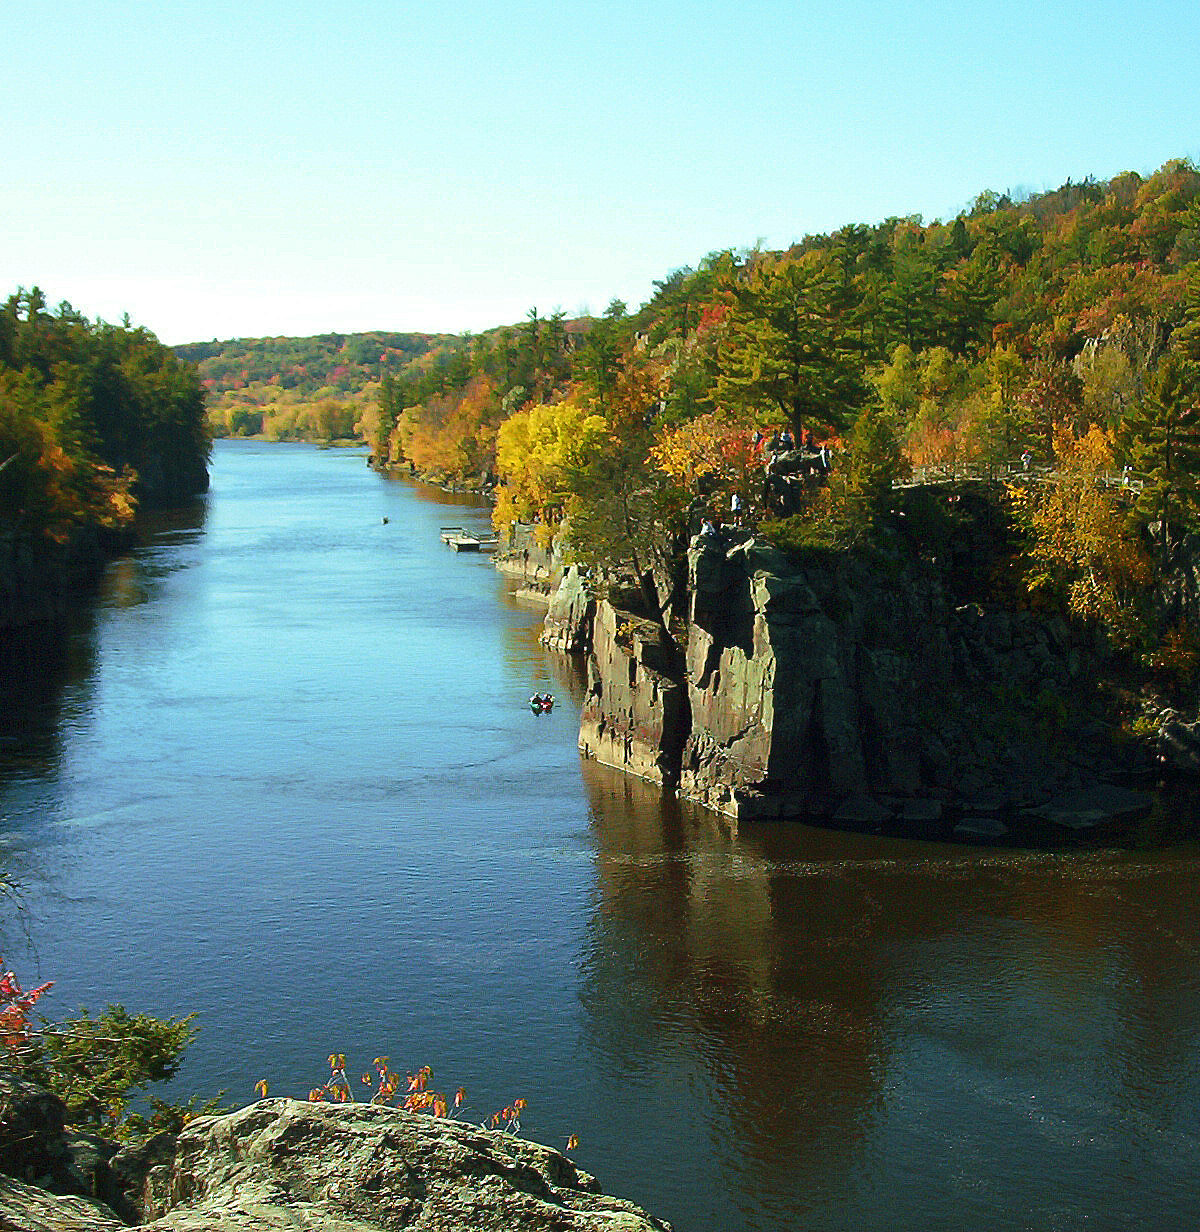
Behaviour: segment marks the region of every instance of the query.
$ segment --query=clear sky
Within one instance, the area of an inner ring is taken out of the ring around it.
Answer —
[[[476,331],[522,318],[530,308],[601,311],[614,296],[637,307],[668,272],[723,247],[782,246],[806,234],[895,215],[952,216],[983,189],[1052,188],[1069,178],[1152,171],[1173,156],[1200,160],[1200,5],[1194,0],[990,0],[749,0],[721,2],[460,0],[452,5],[379,0],[99,1],[9,2],[3,6],[0,293],[35,284],[93,317],[144,323],[168,343],[227,337],[369,330]]]

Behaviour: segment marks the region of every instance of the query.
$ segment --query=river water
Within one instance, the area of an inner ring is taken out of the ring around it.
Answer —
[[[1055,854],[940,846],[772,824],[731,836],[719,820],[579,758],[575,743],[580,680],[571,663],[539,648],[539,610],[515,598],[487,559],[453,554],[437,538],[441,524],[487,525],[486,510],[369,472],[361,452],[221,441],[206,502],[162,520],[144,546],[111,567],[97,601],[60,644],[38,638],[6,661],[0,705],[0,859],[24,885],[25,910],[4,922],[4,956],[28,978],[56,978],[51,1013],[120,1001],[133,1011],[198,1014],[201,1031],[173,1088],[247,1101],[264,1076],[275,1094],[303,1094],[327,1074],[327,1053],[346,1052],[352,1071],[387,1053],[396,1069],[431,1064],[443,1089],[464,1084],[478,1120],[519,1095],[530,1101],[524,1131],[555,1146],[579,1134],[578,1163],[683,1231],[1187,1228],[1200,1217],[1200,852],[1192,845]],[[532,716],[525,699],[541,687],[561,698],[552,715]]]

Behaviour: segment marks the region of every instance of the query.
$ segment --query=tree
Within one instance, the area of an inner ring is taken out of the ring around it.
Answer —
[[[670,573],[684,528],[683,517],[689,496],[651,458],[654,413],[661,399],[660,374],[656,365],[640,363],[630,358],[620,366],[605,430],[590,449],[576,451],[567,476],[570,550],[575,559],[605,577],[627,570],[632,573],[641,591],[647,614],[659,624],[669,646],[674,646],[653,575]]]
[[[831,475],[828,492],[828,511],[837,542],[845,546],[860,541],[867,536],[891,503],[893,489],[897,483],[908,477],[910,468],[903,456],[894,418],[879,408],[867,407],[858,415],[850,432],[847,451]]]
[[[1150,563],[1136,537],[1129,532],[1123,510],[1104,479],[1113,462],[1112,435],[1094,424],[1078,438],[1067,425],[1060,425],[1053,440],[1055,466],[1046,480],[1009,489],[1015,510],[1029,532],[1025,584],[1031,593],[1048,592],[1061,594],[1073,615],[1104,624],[1118,644],[1131,647],[1144,636],[1147,599],[1151,577]]]
[[[1146,397],[1134,407],[1121,426],[1120,439],[1132,467],[1142,476],[1143,486],[1136,508],[1155,525],[1163,566],[1169,559],[1171,548],[1200,505],[1200,398],[1188,363],[1173,353],[1160,362],[1151,380]]]
[[[569,477],[586,464],[586,460],[603,444],[609,429],[605,419],[589,410],[577,395],[555,403],[531,404],[509,416],[499,427],[496,446],[496,471],[500,483],[492,520],[497,529],[505,532],[514,522],[538,520],[547,543],[557,531],[570,495]]]
[[[846,341],[832,304],[836,283],[833,270],[824,262],[761,259],[746,282],[733,290],[733,301],[719,355],[719,372],[716,391],[717,401],[729,407],[781,416],[798,435],[807,424],[839,429],[863,399],[865,391],[861,368]]]
[[[882,290],[879,310],[890,338],[918,350],[933,339],[939,314],[937,290],[938,274],[931,257],[921,248],[907,243],[894,257],[892,275]]]
[[[975,398],[967,431],[975,462],[992,478],[999,470],[1012,463],[1031,442],[1032,416],[1030,409],[1017,398],[1024,378],[1024,363],[1012,347],[997,347],[988,358],[985,368],[986,385]]]
[[[730,498],[736,494],[751,517],[755,517],[755,506],[763,485],[763,462],[751,426],[720,413],[711,412],[680,423],[660,425],[649,458],[685,493],[706,491],[714,497],[720,497],[723,508],[730,508]]]
[[[575,377],[582,382],[592,402],[601,415],[605,413],[608,400],[615,386],[619,363],[623,350],[622,345],[626,313],[624,303],[614,300],[601,318],[593,323],[576,358]]]

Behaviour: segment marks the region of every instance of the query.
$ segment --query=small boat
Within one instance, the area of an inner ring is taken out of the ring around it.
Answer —
[[[552,695],[548,694],[535,694],[529,700],[530,708],[533,713],[547,713],[552,710],[554,703],[554,699]]]

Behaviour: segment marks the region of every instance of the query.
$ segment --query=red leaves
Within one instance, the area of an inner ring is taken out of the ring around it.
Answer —
[[[24,992],[12,971],[0,973],[0,1044],[10,1049],[15,1049],[26,1042],[30,1028],[29,1015],[37,1001],[54,985],[52,980]]]

